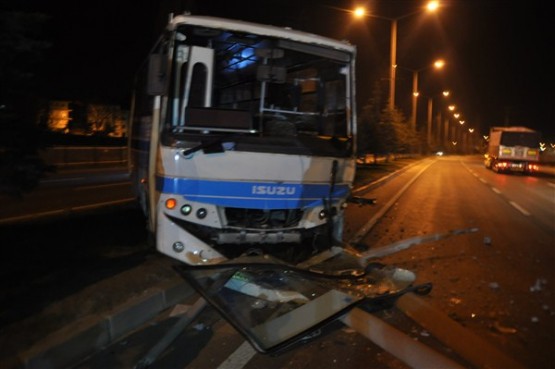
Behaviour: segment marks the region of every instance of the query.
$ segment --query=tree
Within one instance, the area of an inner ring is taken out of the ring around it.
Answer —
[[[375,83],[370,97],[366,105],[363,107],[358,119],[357,125],[358,139],[358,155],[364,155],[368,153],[381,154],[386,150],[386,146],[383,140],[384,132],[384,128],[382,124],[380,124],[381,107],[383,103],[383,94],[379,83]]]
[[[88,105],[88,121],[89,125],[92,129],[92,133],[99,135],[109,135],[115,131],[115,121],[118,113],[120,109],[119,106],[112,105],[98,104],[92,104],[92,103]]]
[[[75,134],[85,134],[92,133],[92,127],[88,124],[87,117],[87,108],[86,104],[80,101],[69,101],[70,120],[68,124],[68,133]]]
[[[411,152],[417,146],[419,141],[416,133],[411,130],[407,121],[402,112],[396,108],[391,111],[388,107],[382,108],[384,99],[384,95],[379,83],[376,83],[371,96],[359,115],[358,126],[358,145],[359,155],[364,155],[368,153],[372,153],[376,155],[386,155],[398,153],[406,153]]]
[[[390,123],[394,132],[393,153],[413,153],[417,148],[420,141],[416,132],[411,129],[409,123],[402,112],[395,108],[393,111],[384,109],[382,119]]]
[[[34,13],[27,13],[16,11],[0,10],[0,66],[0,130],[2,131],[3,145],[18,146],[22,144],[21,140],[25,140],[25,146],[30,147],[30,137],[35,128],[34,109],[29,108],[35,100],[33,92],[33,79],[35,71],[42,59],[43,52],[51,45],[42,39],[42,27],[47,19],[45,15]]]
[[[43,15],[1,9],[0,14],[0,166],[0,190],[18,194],[35,188],[40,177],[47,168],[37,154],[37,150],[40,144],[34,106],[36,100],[33,91],[33,80],[35,68],[40,64],[42,52],[50,45],[41,39],[41,27],[47,18]],[[8,5],[3,2],[2,6]]]

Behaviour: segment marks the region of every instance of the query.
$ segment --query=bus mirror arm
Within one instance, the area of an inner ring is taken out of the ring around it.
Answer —
[[[377,200],[375,199],[377,198],[365,198],[357,196],[350,196],[347,200],[347,202],[354,203],[361,205],[375,205]]]

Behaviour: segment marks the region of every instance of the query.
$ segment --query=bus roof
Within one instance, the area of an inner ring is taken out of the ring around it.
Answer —
[[[179,15],[172,18],[168,25],[168,30],[173,31],[179,25],[184,24],[197,25],[212,28],[216,28],[256,34],[266,36],[270,36],[329,47],[354,54],[356,53],[356,46],[346,41],[342,41],[306,32],[296,30],[286,27],[280,27],[238,20],[206,16]]]

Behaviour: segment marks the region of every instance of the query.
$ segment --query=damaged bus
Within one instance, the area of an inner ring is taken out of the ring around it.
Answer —
[[[282,259],[298,262],[316,252],[341,242],[344,206],[349,197],[355,173],[355,45],[291,29],[205,16],[180,15],[171,18],[163,34],[154,46],[137,77],[132,108],[130,140],[130,170],[135,193],[148,220],[148,228],[160,252],[189,265],[211,264],[239,256],[250,249],[278,255]]]

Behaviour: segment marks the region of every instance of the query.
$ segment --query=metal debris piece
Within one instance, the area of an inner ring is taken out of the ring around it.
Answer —
[[[548,283],[547,282],[546,280],[542,278],[538,278],[533,286],[530,287],[530,292],[535,292],[540,291],[542,290],[544,285]]]
[[[191,307],[190,305],[182,304],[176,304],[171,311],[169,315],[171,317],[180,316],[186,313]]]
[[[498,321],[496,321],[493,323],[493,327],[497,332],[505,334],[512,334],[517,333],[517,329],[512,327],[509,327],[501,325]]]
[[[198,323],[198,324],[193,325],[193,328],[197,331],[201,331],[208,328],[207,327],[206,325],[202,323]]]
[[[404,250],[416,245],[427,242],[440,240],[454,236],[470,233],[477,232],[479,228],[468,228],[466,229],[453,230],[445,233],[440,233],[424,236],[419,236],[410,238],[393,243],[387,246],[381,247],[377,249],[372,249],[360,255],[360,260],[365,263],[372,258],[379,258]]]
[[[489,282],[489,287],[492,289],[498,289],[500,287],[498,283],[496,282],[491,282],[490,284]]]

